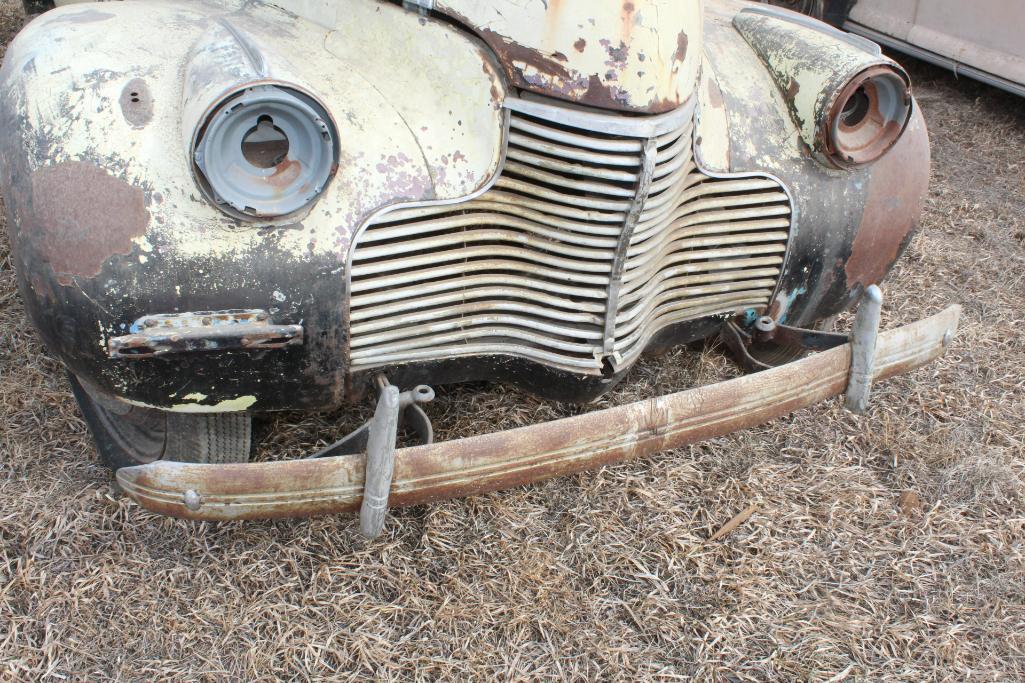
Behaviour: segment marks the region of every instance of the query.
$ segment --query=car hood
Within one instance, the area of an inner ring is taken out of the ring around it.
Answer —
[[[621,2],[598,2],[582,0],[434,0],[433,9],[459,23],[482,38],[494,52],[511,82],[519,88],[591,106],[640,113],[660,113],[679,107],[695,89],[702,50],[702,6],[700,0],[625,0]]]

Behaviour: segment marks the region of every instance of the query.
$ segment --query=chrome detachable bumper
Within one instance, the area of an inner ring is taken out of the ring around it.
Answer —
[[[507,488],[678,447],[759,424],[846,392],[852,377],[852,344],[846,344],[786,365],[731,380],[546,423],[452,441],[395,449],[390,484],[385,487],[387,506],[406,506]],[[228,520],[306,516],[358,510],[363,503],[368,456],[359,454],[310,459],[246,464],[198,464],[164,461],[118,470],[117,479],[124,491],[144,508],[162,514],[194,520]],[[931,317],[877,334],[870,372],[871,380],[881,380],[918,368],[941,356],[952,340],[962,309],[955,305]]]

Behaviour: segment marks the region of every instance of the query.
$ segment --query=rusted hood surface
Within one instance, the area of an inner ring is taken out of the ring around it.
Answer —
[[[701,20],[703,4],[698,0],[438,0],[433,7],[478,34],[495,52],[512,83],[521,88],[593,106],[645,113],[665,112],[679,106],[694,91],[702,48]]]

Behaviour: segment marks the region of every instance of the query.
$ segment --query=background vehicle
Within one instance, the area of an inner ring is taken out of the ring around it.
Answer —
[[[1025,7],[1017,0],[979,0],[972,2],[957,0],[771,0],[773,4],[805,13],[881,44],[1025,97]]]

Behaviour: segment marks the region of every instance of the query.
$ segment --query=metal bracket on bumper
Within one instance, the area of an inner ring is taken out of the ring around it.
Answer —
[[[507,488],[688,444],[756,425],[848,391],[852,367],[852,344],[845,344],[785,365],[711,385],[546,423],[452,441],[395,449],[388,505],[404,506]],[[118,470],[117,478],[124,491],[140,505],[155,512],[188,519],[222,520],[304,516],[357,510],[365,499],[368,459],[362,453],[286,461],[244,464],[198,464],[164,461]],[[941,356],[952,340],[960,315],[960,306],[953,306],[929,318],[878,334],[868,376],[874,382],[915,369]],[[184,497],[189,490],[196,494],[198,505],[189,507]]]
[[[430,422],[423,410],[416,404],[430,402],[434,397],[434,391],[425,385],[418,386],[413,391],[400,393],[382,374],[377,377],[379,396],[374,416],[368,424],[368,433],[366,449],[366,464],[364,492],[360,512],[360,532],[370,538],[376,538],[383,531],[393,473],[398,429],[407,412],[412,411],[414,427],[424,444],[433,443],[433,430]]]
[[[754,341],[775,343],[781,346],[809,351],[825,351],[850,342],[851,348],[850,376],[845,398],[845,408],[859,414],[864,413],[867,408],[871,387],[875,348],[878,334],[883,299],[881,289],[876,285],[870,285],[866,289],[856,315],[853,329],[850,335],[793,327],[779,323],[769,316],[764,316],[755,321],[752,332],[745,331],[735,320],[729,320],[723,325],[720,337],[743,367],[749,371],[756,372],[774,367],[753,357],[748,350],[748,345]]]
[[[373,417],[358,428],[327,447],[307,457],[311,459],[366,453],[365,488],[360,510],[360,530],[366,537],[375,538],[383,531],[393,473],[399,426],[407,426],[415,433],[422,444],[433,444],[433,428],[429,418],[420,406],[433,400],[436,394],[428,385],[419,385],[412,390],[400,393],[383,375],[377,375],[378,402]]]
[[[866,289],[857,312],[851,337],[851,360],[850,375],[845,400],[846,409],[859,414],[864,413],[867,408],[872,382],[873,365],[881,315],[882,293],[878,286],[872,284]]]

